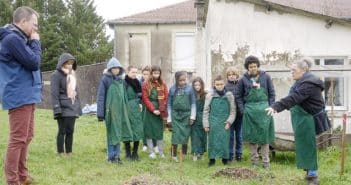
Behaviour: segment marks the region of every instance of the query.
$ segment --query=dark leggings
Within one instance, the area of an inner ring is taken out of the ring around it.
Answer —
[[[58,125],[57,144],[57,151],[58,153],[62,153],[66,152],[67,153],[71,153],[72,151],[73,135],[74,131],[74,127],[76,118],[74,117],[62,117],[57,119]],[[64,152],[64,148],[65,146],[65,150]]]

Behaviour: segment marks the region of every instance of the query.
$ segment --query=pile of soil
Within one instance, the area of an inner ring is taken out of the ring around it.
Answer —
[[[258,174],[254,172],[251,170],[244,168],[227,168],[217,171],[214,175],[215,177],[219,176],[223,176],[228,177],[234,179],[250,179],[258,177]]]

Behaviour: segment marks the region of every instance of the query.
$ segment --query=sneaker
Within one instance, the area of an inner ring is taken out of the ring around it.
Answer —
[[[68,153],[66,153],[65,156],[68,157],[72,157],[73,153],[72,155],[72,152]]]
[[[165,158],[165,155],[164,154],[160,154],[160,158]]]
[[[180,162],[179,161],[177,157],[172,157],[172,160],[176,162]]]
[[[148,148],[146,147],[148,146],[143,146],[142,149],[143,152],[146,152]]]
[[[158,146],[154,147],[154,151],[156,154],[159,153],[158,147],[156,147]]]
[[[63,153],[57,153],[57,156],[60,157],[65,157],[65,153],[61,152]]]
[[[319,185],[319,182],[318,177],[312,177],[308,176],[306,177],[307,181],[307,184],[310,185]]]
[[[150,158],[155,159],[156,158],[156,154],[155,153],[151,153],[149,156]]]
[[[197,161],[198,159],[198,157],[195,153],[193,156],[193,161]]]

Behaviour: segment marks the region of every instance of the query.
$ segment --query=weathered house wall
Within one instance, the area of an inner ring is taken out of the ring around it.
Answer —
[[[350,70],[351,47],[348,46],[351,41],[351,24],[340,24],[335,22],[329,26],[326,20],[312,14],[304,15],[297,13],[287,13],[252,3],[230,0],[209,0],[204,37],[206,50],[203,58],[206,58],[209,67],[207,69],[213,76],[224,72],[227,66],[232,65],[237,66],[243,70],[243,63],[245,56],[252,55],[258,56],[263,61],[262,69],[267,70],[273,79],[276,90],[277,100],[287,95],[290,86],[293,82],[290,76],[289,68],[287,66],[295,57],[302,55],[309,56],[315,58],[341,58],[346,62],[341,66],[315,66],[311,69],[318,75],[323,77],[327,74],[335,76],[345,77],[345,88],[344,90],[347,104],[335,111],[335,127],[341,124],[341,114],[346,112],[350,118],[350,112],[351,102],[347,95],[351,90],[351,86],[349,74]],[[290,117],[287,111],[275,116],[276,124],[276,131],[281,132],[291,132]],[[351,134],[351,128],[349,127],[347,132]],[[211,80],[207,79],[206,83],[210,84]]]
[[[175,66],[174,60],[175,58],[175,33],[195,33],[195,24],[155,24],[135,25],[131,25],[115,25],[115,55],[125,67],[131,64],[135,65],[140,68],[146,65],[151,65],[155,64],[160,65],[162,69],[163,77],[169,85],[173,82],[173,74],[178,70]],[[139,42],[133,42],[133,37],[139,37]],[[138,54],[133,54],[141,50]]]

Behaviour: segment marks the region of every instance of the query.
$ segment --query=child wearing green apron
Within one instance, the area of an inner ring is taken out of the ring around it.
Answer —
[[[184,145],[188,143],[189,138],[191,129],[190,127],[194,122],[196,114],[196,100],[195,95],[191,86],[187,84],[187,73],[184,71],[179,71],[175,73],[175,84],[170,88],[168,96],[168,106],[167,108],[168,112],[168,116],[167,123],[172,126],[172,136],[171,140],[172,146],[172,159],[178,163],[177,154],[177,148],[178,144]]]
[[[127,105],[128,107],[128,114],[130,121],[133,134],[133,150],[131,153],[131,148],[130,141],[125,142],[126,158],[128,160],[139,160],[138,152],[139,142],[143,137],[143,129],[144,131],[143,124],[142,115],[141,92],[141,85],[138,79],[136,78],[138,70],[137,68],[133,66],[129,66],[128,69],[127,74],[125,77],[126,87],[126,91],[128,103]]]
[[[213,91],[207,94],[205,101],[204,109],[203,114],[203,126],[206,132],[208,132],[208,148],[209,166],[214,166],[216,158],[222,158],[222,162],[225,166],[227,164],[229,157],[229,147],[230,127],[234,120],[236,116],[236,106],[234,102],[234,97],[231,92],[227,92],[224,88],[224,84],[225,79],[220,75],[214,79],[214,86]]]
[[[152,140],[154,139],[157,140],[157,145],[161,159],[165,157],[163,152],[164,150],[163,137],[164,123],[168,117],[167,106],[168,91],[166,83],[162,80],[161,75],[161,68],[157,65],[153,65],[151,68],[151,76],[143,83],[142,88],[142,100],[147,109],[144,114],[144,121],[145,125],[144,129],[144,133],[147,141],[147,145],[149,149],[150,153],[149,157],[154,159],[156,156],[154,149]]]
[[[140,80],[140,83],[143,84],[145,80],[146,81],[149,77],[151,72],[151,68],[150,66],[146,66],[142,69],[141,73],[142,71],[142,76]],[[142,151],[145,152],[147,151],[147,144],[146,139],[144,134],[143,139],[143,146]],[[146,108],[143,104],[142,111],[142,116],[144,128],[145,130],[145,125],[146,125],[144,121],[144,114],[146,110]],[[158,149],[157,147],[156,140],[153,140],[153,144],[154,148],[156,151],[156,153],[158,153]]]
[[[196,115],[194,123],[191,127],[191,152],[193,155],[193,160],[196,161],[199,159],[203,159],[203,155],[206,151],[207,141],[207,135],[203,127],[203,112],[206,94],[205,90],[204,89],[204,83],[202,79],[203,78],[197,77],[193,80],[192,84],[193,90],[195,94],[196,98]]]
[[[132,140],[133,136],[132,134],[130,122],[128,116],[127,100],[124,81],[122,78],[123,70],[122,66],[116,58],[111,58],[107,64],[107,69],[104,74],[100,82],[97,97],[97,116],[99,121],[105,120],[106,127],[107,147],[107,158],[108,162],[114,163],[121,164],[120,155],[120,142]]]
[[[275,90],[270,76],[264,71],[259,69],[260,63],[257,57],[253,56],[250,56],[245,59],[245,63],[244,65],[247,71],[238,82],[234,92],[239,111],[243,116],[242,130],[243,140],[249,143],[250,154],[252,165],[259,165],[259,159],[258,148],[260,145],[263,165],[263,168],[269,168],[270,164],[269,153],[269,144],[273,143],[275,137],[274,124],[273,118],[267,115],[266,114],[265,109],[273,103],[275,99]]]

